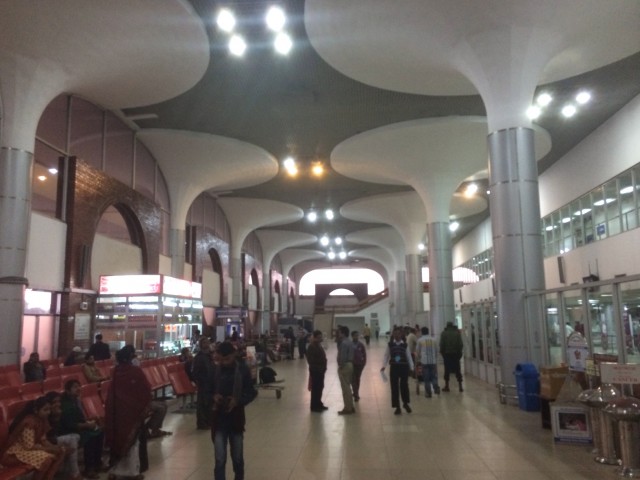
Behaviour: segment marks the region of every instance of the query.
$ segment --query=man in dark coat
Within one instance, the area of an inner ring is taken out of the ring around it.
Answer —
[[[452,322],[448,322],[440,338],[440,352],[443,358],[444,366],[444,375],[445,385],[442,391],[449,392],[449,379],[451,374],[454,374],[459,384],[459,391],[463,393],[462,376],[460,369],[460,362],[463,352],[463,342],[461,334],[458,328]]]
[[[213,389],[213,363],[211,355],[210,342],[209,337],[201,337],[198,344],[199,349],[192,362],[192,378],[197,386],[197,407],[196,411],[197,429],[209,429],[211,425],[211,413]]]
[[[312,333],[311,340],[306,353],[306,358],[309,370],[311,395],[310,408],[311,412],[323,412],[329,408],[322,403],[322,395],[324,387],[324,379],[327,368],[327,360],[326,353],[322,345],[323,336],[321,331],[317,330]]]
[[[88,354],[92,355],[96,361],[111,359],[111,355],[109,345],[102,341],[103,337],[102,334],[95,334],[95,343],[91,345],[88,351]]]

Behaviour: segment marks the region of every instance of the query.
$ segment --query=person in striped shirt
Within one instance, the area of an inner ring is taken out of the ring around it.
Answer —
[[[440,392],[440,388],[438,384],[437,371],[438,343],[435,337],[429,334],[429,329],[422,326],[421,331],[422,336],[417,340],[416,355],[416,359],[421,363],[424,383],[425,387],[425,395],[428,399],[432,397],[432,388],[434,394],[438,395]]]

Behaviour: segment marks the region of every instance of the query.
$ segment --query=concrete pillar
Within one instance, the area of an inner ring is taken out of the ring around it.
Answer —
[[[30,222],[33,161],[33,153],[27,151],[0,146],[0,226],[0,297],[0,327],[2,331],[0,338],[0,365],[19,363],[20,356],[24,294],[25,286],[29,283],[25,277],[27,247]]]
[[[406,294],[407,308],[405,322],[414,326],[416,317],[416,313],[424,311],[423,300],[422,265],[422,256],[418,254],[407,254],[405,258],[406,266]]]
[[[396,316],[390,319],[391,324],[390,327],[392,328],[394,324],[398,325],[402,324],[402,319],[406,316],[407,312],[406,278],[406,272],[401,270],[396,272],[396,283],[397,287],[396,294],[396,309],[395,314]]]
[[[185,247],[186,237],[184,229],[172,229],[170,231],[170,243],[171,265],[171,276],[182,279],[184,276],[185,252]]]
[[[503,379],[512,379],[516,364],[526,360],[538,364],[541,358],[540,337],[541,320],[527,328],[527,310],[531,308],[525,301],[525,292],[544,289],[543,246],[540,224],[540,211],[537,167],[534,154],[534,130],[527,128],[511,128],[491,133],[488,138],[490,154],[490,202],[494,255],[494,268],[496,280],[496,289],[501,371]]]
[[[242,306],[242,299],[243,295],[242,288],[242,262],[240,258],[231,258],[229,265],[229,274],[231,278],[231,305],[238,307]]]
[[[453,291],[451,237],[448,222],[434,222],[427,225],[428,244],[429,282],[429,295],[431,331],[435,334],[441,332],[448,321],[454,321],[455,315],[455,307]]]

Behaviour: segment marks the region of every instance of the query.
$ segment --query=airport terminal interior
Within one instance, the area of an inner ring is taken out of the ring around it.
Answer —
[[[53,368],[75,348],[86,353],[99,332],[113,352],[130,343],[143,361],[163,360],[191,347],[196,330],[218,342],[235,332],[250,345],[266,333],[276,345],[289,326],[324,332],[329,364],[325,393],[329,410],[321,414],[309,412],[306,361],[295,359],[274,363],[285,388],[280,399],[267,389],[249,406],[245,450],[248,479],[286,478],[583,479],[614,477],[616,468],[597,464],[585,435],[565,443],[547,428],[555,413],[543,414],[569,373],[582,380],[583,389],[601,384],[600,364],[623,366],[634,375],[616,376],[610,366],[603,369],[628,394],[640,383],[640,232],[640,3],[636,0],[447,0],[109,0],[2,0],[0,8],[0,376],[4,383],[35,352]],[[461,330],[465,390],[424,399],[411,379],[413,412],[395,416],[379,369],[387,336],[395,325],[427,327],[438,336],[450,321]],[[193,413],[174,413],[182,399],[171,399],[165,427],[174,435],[150,441],[150,479],[211,479],[214,452],[207,432],[195,429]],[[342,417],[332,334],[340,324],[361,331],[365,323],[382,336],[371,344],[357,414]],[[542,413],[512,405],[516,372],[530,369],[555,383],[543,392]],[[23,396],[22,376],[14,374],[11,385],[0,384],[2,427],[7,423],[6,404]],[[324,273],[329,280],[309,280]]]

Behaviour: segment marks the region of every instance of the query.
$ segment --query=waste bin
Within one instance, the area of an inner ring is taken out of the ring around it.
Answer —
[[[517,365],[514,373],[516,378],[516,384],[519,408],[526,411],[540,411],[540,405],[539,394],[540,390],[539,373],[534,365],[530,363],[522,363]]]

